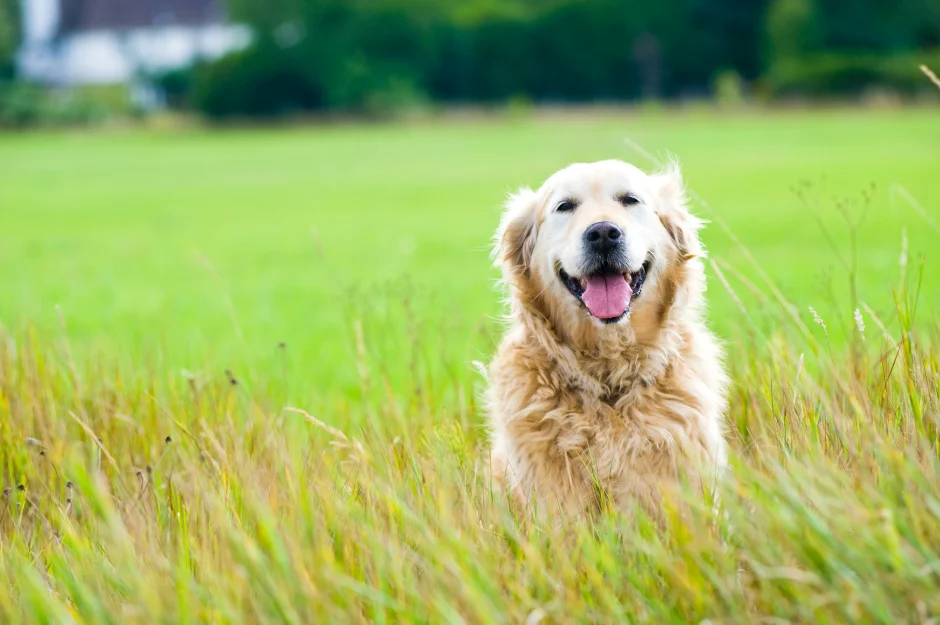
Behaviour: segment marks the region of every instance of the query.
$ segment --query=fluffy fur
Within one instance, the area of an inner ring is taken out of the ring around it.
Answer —
[[[496,236],[495,261],[502,270],[510,301],[509,326],[489,369],[488,403],[494,475],[518,503],[537,502],[539,509],[579,514],[599,509],[605,499],[626,510],[638,504],[657,516],[664,492],[684,478],[699,484],[714,477],[725,464],[726,454],[722,426],[727,381],[718,344],[703,322],[705,280],[698,231],[702,223],[687,211],[682,180],[677,166],[651,176],[620,160],[573,165],[554,174],[536,192],[525,188],[510,197]],[[575,275],[584,228],[603,219],[622,227],[630,263],[652,262],[641,296],[632,302],[628,316],[613,325],[593,319],[557,276],[561,268]],[[577,199],[577,210],[558,212],[559,202]],[[637,203],[626,207],[619,199],[628,191]]]

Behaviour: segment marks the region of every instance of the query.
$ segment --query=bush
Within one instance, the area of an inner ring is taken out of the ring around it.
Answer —
[[[29,127],[50,126],[56,127],[67,126],[81,126],[103,122],[112,116],[113,110],[92,94],[82,90],[62,91],[56,92],[34,84],[20,82],[0,83],[0,128],[24,129]]]
[[[22,128],[38,124],[44,105],[44,97],[42,91],[35,86],[21,83],[5,83],[0,85],[0,127],[9,128]]]
[[[19,3],[15,0],[0,0],[0,81],[11,80],[16,74],[16,53],[21,43],[22,35],[20,24],[22,17]]]
[[[192,97],[195,108],[210,118],[222,119],[237,117],[271,117],[321,108],[325,105],[324,91],[301,60],[289,51],[255,46],[194,68]]]
[[[821,35],[819,18],[813,0],[774,0],[769,6],[766,18],[766,41],[771,64],[800,58],[819,49]]]
[[[168,108],[176,110],[188,109],[192,104],[192,98],[195,67],[185,67],[171,70],[156,75],[151,78],[153,85],[162,95]]]
[[[300,54],[292,51],[253,48],[193,69],[191,83],[191,96],[187,95],[188,86],[182,76],[167,76],[159,83],[171,105],[187,101],[191,97],[192,106],[211,119],[246,117],[273,118],[297,113],[330,109],[362,113],[373,117],[423,107],[428,98],[422,82],[406,69],[391,63],[377,62],[362,54],[345,58],[329,72],[330,80],[326,81]]]
[[[272,3],[259,0],[231,0],[234,19],[252,27],[252,47],[204,66],[193,78],[193,105],[210,118],[268,116],[322,109],[381,115],[415,107],[427,99],[445,102],[503,103],[518,94],[538,102],[632,101],[679,96],[705,96],[712,86],[727,103],[736,99],[733,75],[715,76],[722,67],[739,74],[743,86],[765,75],[765,95],[842,95],[862,93],[870,86],[883,86],[906,93],[922,88],[916,76],[917,55],[886,56],[897,50],[911,50],[940,45],[940,16],[913,5],[879,13],[873,6],[853,12],[851,0],[723,0],[719,3],[690,0],[668,3],[641,3],[616,0],[507,0],[501,2],[469,0],[458,7],[426,0],[296,0]],[[166,76],[164,90],[171,105],[185,101],[186,74]]]
[[[719,106],[730,108],[741,106],[745,100],[745,89],[743,81],[740,75],[736,71],[730,70],[725,70],[717,74],[714,80],[712,89],[714,99]]]
[[[911,95],[929,90],[930,86],[919,69],[920,64],[940,66],[940,52],[896,55],[886,57],[872,54],[845,54],[829,53],[813,55],[799,59],[792,59],[775,64],[766,75],[766,86],[770,96],[858,96],[872,89],[887,89],[903,95]]]
[[[735,65],[731,47],[723,43],[737,25],[714,17],[706,23],[710,32],[704,45],[673,42],[680,35],[674,12],[660,7],[628,6],[617,0],[557,0],[547,3],[511,2],[466,13],[425,2],[420,11],[413,1],[377,0],[373,2],[300,2],[297,9],[284,9],[279,20],[248,1],[258,12],[242,16],[254,26],[255,41],[251,48],[207,65],[197,76],[194,105],[208,117],[277,116],[293,110],[328,109],[379,115],[411,108],[429,99],[450,102],[504,102],[519,94],[535,102],[621,101],[707,90],[715,67],[733,67],[748,79],[755,74]],[[284,25],[296,25],[296,36],[282,37]]]

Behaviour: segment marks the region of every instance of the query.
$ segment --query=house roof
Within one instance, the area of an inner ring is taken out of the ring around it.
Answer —
[[[196,26],[222,22],[225,17],[220,0],[59,0],[60,10],[59,33],[64,34],[92,30],[122,30],[145,27],[175,25]]]

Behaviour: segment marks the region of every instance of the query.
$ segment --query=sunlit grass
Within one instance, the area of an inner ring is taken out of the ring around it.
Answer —
[[[392,388],[361,337],[358,346],[363,400],[335,413],[314,415],[243,387],[233,371],[227,379],[201,380],[178,375],[163,380],[104,361],[74,360],[67,342],[42,341],[34,335],[5,336],[0,353],[0,455],[4,485],[0,522],[3,586],[0,609],[5,621],[119,623],[376,621],[451,622],[760,622],[781,619],[803,622],[924,622],[940,613],[940,402],[940,331],[913,332],[912,315],[921,274],[912,272],[895,292],[897,307],[893,321],[862,313],[855,344],[832,350],[821,327],[790,316],[785,300],[778,303],[781,330],[766,338],[766,359],[735,351],[728,360],[734,380],[728,424],[733,450],[731,475],[721,489],[721,513],[691,494],[685,516],[676,505],[665,527],[609,511],[596,521],[546,527],[527,514],[515,514],[489,484],[475,388],[441,373],[435,382],[418,375],[411,390]],[[439,402],[439,387],[457,385],[453,398]],[[434,365],[418,357],[415,370]]]
[[[936,239],[936,121],[930,111],[882,113],[798,113],[735,119],[705,115],[601,118],[197,135],[24,136],[0,146],[4,203],[0,216],[0,550],[0,623],[619,622],[679,623],[806,622],[927,622],[940,616],[940,331],[935,314],[938,263],[921,255]],[[683,501],[667,501],[665,525],[607,510],[597,519],[552,525],[511,507],[489,482],[480,393],[484,382],[472,361],[488,359],[501,329],[486,247],[504,191],[573,160],[621,155],[624,134],[680,155],[708,228],[710,320],[727,342],[732,386],[727,424],[732,468],[719,493],[720,508],[690,492]]]
[[[424,347],[469,370],[469,359],[485,360],[492,351],[500,302],[493,294],[489,246],[506,193],[524,184],[537,185],[557,169],[575,161],[622,157],[648,169],[655,166],[625,141],[631,139],[660,159],[669,151],[679,159],[691,188],[709,205],[696,210],[714,223],[702,233],[713,260],[756,282],[755,261],[805,314],[808,304],[830,319],[833,340],[841,343],[852,314],[844,268],[817,223],[825,224],[842,256],[850,245],[840,206],[855,216],[869,193],[867,216],[858,230],[858,296],[880,314],[890,313],[902,229],[907,228],[912,261],[933,248],[939,228],[940,115],[933,109],[762,112],[617,111],[508,119],[445,120],[410,124],[210,131],[5,135],[0,142],[0,323],[15,333],[32,324],[44,338],[60,334],[63,317],[75,348],[119,356],[131,367],[158,351],[162,362],[147,365],[216,376],[227,367],[240,372],[286,368],[290,389],[307,403],[332,400],[335,391],[356,392],[359,375],[349,348],[355,320],[361,320],[368,341],[394,354],[413,348],[407,333],[381,332],[388,315],[397,329],[408,324],[403,307],[387,305],[404,292],[412,298],[412,322],[439,330],[423,334]],[[723,338],[741,340],[734,301],[720,288],[709,293],[710,322]],[[739,292],[764,331],[777,323],[747,287]],[[749,246],[754,261],[743,255],[723,224]],[[940,304],[938,292],[929,288],[922,296],[925,307]],[[940,263],[929,263],[927,281],[940,283]],[[396,386],[408,382],[393,371]]]

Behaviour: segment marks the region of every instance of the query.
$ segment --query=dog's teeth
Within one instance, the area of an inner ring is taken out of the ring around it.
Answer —
[[[581,288],[587,288],[587,281],[585,278],[581,278],[579,281]]]

